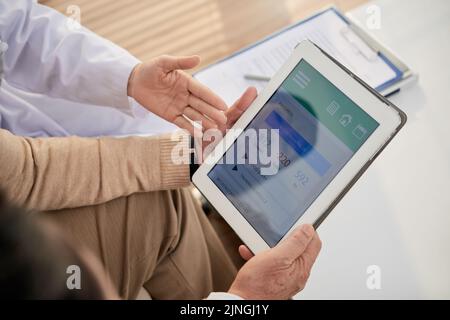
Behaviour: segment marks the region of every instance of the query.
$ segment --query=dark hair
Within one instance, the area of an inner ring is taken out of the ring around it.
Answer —
[[[100,299],[104,298],[100,285],[78,254],[64,239],[49,236],[42,224],[33,214],[12,206],[8,204],[6,198],[0,193],[0,299]],[[81,272],[81,289],[68,289],[67,280],[70,275],[65,272],[70,265],[79,265]]]

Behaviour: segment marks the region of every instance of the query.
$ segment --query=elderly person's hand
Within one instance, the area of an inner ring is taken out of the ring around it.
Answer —
[[[253,87],[249,87],[242,95],[225,113],[227,120],[225,124],[218,127],[224,135],[226,130],[231,128],[240,117],[244,113],[257,97],[257,90]]]
[[[195,132],[192,124],[187,118],[194,121],[201,121],[203,129],[217,128],[226,124],[227,120],[224,113],[227,109],[226,103],[209,89],[183,70],[194,68],[199,64],[200,60],[198,56],[182,57],[175,57],[163,55],[135,67],[130,77],[128,85],[128,95],[133,98],[144,107],[153,113],[170,122],[188,131],[192,134]]]
[[[276,247],[260,253],[254,256],[244,245],[239,248],[241,256],[248,261],[241,269],[238,273],[236,278],[229,291],[229,293],[235,294],[245,299],[288,299],[300,291],[304,288],[310,273],[312,267],[321,248],[321,242],[318,235],[311,225],[302,225],[296,229],[285,239],[279,243]]]

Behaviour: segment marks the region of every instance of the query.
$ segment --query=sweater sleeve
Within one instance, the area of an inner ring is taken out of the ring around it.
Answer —
[[[74,137],[33,139],[16,136],[5,130],[0,130],[0,187],[14,203],[35,210],[43,211],[94,205],[135,193],[177,188],[189,185],[189,173],[188,154],[189,140],[187,135],[179,133],[169,135],[149,137],[103,138],[86,138]]]

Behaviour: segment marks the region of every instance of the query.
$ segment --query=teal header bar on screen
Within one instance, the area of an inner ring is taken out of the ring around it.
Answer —
[[[307,110],[333,133],[337,137],[355,153],[371,134],[375,131],[379,124],[357,105],[307,62],[303,59],[295,68],[283,83],[282,88],[287,91],[292,96]]]

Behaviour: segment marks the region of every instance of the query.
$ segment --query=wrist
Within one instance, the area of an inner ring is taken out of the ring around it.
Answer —
[[[238,273],[235,279],[228,290],[228,293],[234,295],[238,296],[245,300],[263,300],[268,298],[272,300],[272,297],[268,297],[266,291],[263,286],[258,286],[257,280],[253,279],[247,275],[243,274]]]
[[[128,81],[127,88],[127,95],[134,98],[135,82],[136,76],[136,72],[137,74],[138,70],[142,64],[143,63],[138,63],[133,69],[130,74]]]

